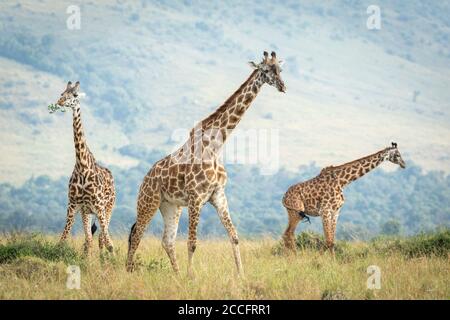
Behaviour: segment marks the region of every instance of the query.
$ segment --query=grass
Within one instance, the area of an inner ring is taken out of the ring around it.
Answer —
[[[99,259],[97,247],[91,258],[82,259],[83,237],[76,237],[70,240],[67,246],[58,246],[56,237],[39,235],[19,235],[0,238],[0,299],[450,299],[449,231],[445,230],[438,233],[407,238],[379,238],[367,243],[359,242],[338,242],[336,248],[336,258],[322,252],[323,238],[313,234],[301,233],[296,240],[300,249],[296,255],[287,255],[277,241],[272,239],[241,240],[241,251],[246,278],[237,278],[230,243],[225,240],[200,240],[194,258],[196,273],[195,280],[186,276],[187,250],[185,240],[178,240],[177,251],[181,272],[179,276],[174,274],[159,239],[147,236],[138,249],[139,270],[133,273],[127,273],[124,268],[127,248],[126,238],[115,238],[116,255],[108,259]],[[81,287],[78,291],[66,289],[67,269],[68,264],[76,264],[81,266]],[[366,286],[368,276],[367,269],[372,264],[381,268],[381,290],[369,290]]]
[[[21,257],[31,256],[50,261],[60,261],[70,264],[68,263],[82,263],[81,257],[75,249],[65,244],[60,244],[54,241],[48,241],[43,235],[35,234],[24,235],[18,234],[11,234],[5,238],[3,242],[0,246],[0,264],[8,263]]]

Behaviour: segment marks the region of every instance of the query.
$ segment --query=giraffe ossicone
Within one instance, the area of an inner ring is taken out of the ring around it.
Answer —
[[[306,181],[291,186],[283,196],[282,203],[286,209],[288,214],[288,225],[283,235],[283,238],[286,248],[295,251],[295,230],[299,222],[307,216],[320,216],[322,219],[323,229],[327,246],[334,255],[334,241],[337,221],[340,210],[344,203],[343,189],[349,184],[375,168],[384,161],[389,161],[400,166],[402,169],[406,166],[394,141],[391,146],[365,157],[337,166],[329,166],[322,169],[318,176]]]
[[[92,235],[96,228],[95,222],[91,227],[90,222],[91,214],[95,215],[100,223],[101,231],[99,238],[99,246],[101,251],[105,245],[111,253],[113,250],[113,244],[110,238],[108,228],[112,213],[115,201],[115,193],[114,180],[110,171],[97,163],[92,153],[87,146],[81,119],[80,96],[80,83],[77,81],[74,85],[69,81],[65,89],[56,103],[58,107],[63,109],[67,108],[72,110],[73,114],[73,130],[76,162],[69,183],[67,217],[65,227],[60,239],[62,241],[66,241],[74,222],[75,215],[78,211],[82,214],[83,227],[85,234],[85,242],[84,249],[86,254],[89,254],[92,244]]]
[[[224,167],[220,160],[221,145],[226,142],[230,134],[236,127],[264,84],[268,84],[275,87],[281,92],[286,92],[285,84],[281,78],[281,67],[274,51],[269,59],[268,53],[264,52],[261,63],[250,62],[253,71],[246,81],[213,113],[198,123],[190,132],[189,137],[183,146],[176,151],[155,163],[145,177],[140,187],[137,204],[137,215],[136,222],[131,229],[129,237],[129,245],[127,261],[127,270],[131,272],[134,268],[134,256],[146,228],[159,208],[164,219],[164,230],[162,242],[163,247],[168,255],[175,273],[179,271],[175,250],[175,241],[182,207],[188,207],[189,219],[188,252],[188,274],[193,275],[192,261],[197,241],[197,228],[201,209],[206,202],[211,203],[216,210],[229,236],[238,273],[243,275],[243,271],[238,242],[238,236],[231,219],[224,189],[227,181],[227,175]]]

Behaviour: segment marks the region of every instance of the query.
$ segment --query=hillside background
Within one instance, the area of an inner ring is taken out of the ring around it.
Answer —
[[[446,1],[378,1],[381,11],[381,30],[368,30],[366,9],[373,1],[331,1],[321,4],[314,1],[226,1],[81,1],[81,30],[70,30],[66,28],[67,8],[73,1],[6,1],[0,4],[0,231],[19,229],[59,232],[64,224],[68,181],[74,162],[71,115],[67,113],[48,114],[47,105],[55,102],[68,80],[79,80],[86,97],[82,102],[83,121],[89,145],[98,160],[111,168],[116,179],[118,196],[112,227],[114,233],[127,232],[134,221],[136,194],[143,177],[154,162],[181,144],[177,132],[188,129],[219,106],[250,74],[247,61],[261,59],[262,50],[275,50],[285,62],[282,75],[287,87],[284,96],[268,86],[264,88],[240,124],[240,129],[279,130],[279,169],[271,175],[263,174],[260,163],[248,165],[226,164],[229,173],[228,196],[233,218],[240,234],[248,236],[281,235],[287,220],[280,199],[289,185],[315,176],[323,166],[343,163],[380,150],[393,141],[397,142],[409,168],[401,171],[389,163],[348,187],[338,229],[338,237],[363,239],[382,233],[410,234],[450,225],[450,133],[450,3]],[[202,236],[226,235],[214,211],[208,206],[203,211],[199,230]],[[149,231],[160,234],[163,223],[158,214]],[[299,229],[321,230],[320,219],[312,219],[312,225],[302,224]],[[187,215],[183,214],[179,230],[186,233]],[[74,231],[81,229],[79,220]]]

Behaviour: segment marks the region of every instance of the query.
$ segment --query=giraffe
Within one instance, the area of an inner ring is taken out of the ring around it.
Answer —
[[[230,217],[225,190],[227,175],[224,167],[220,160],[220,153],[221,147],[260,91],[262,85],[266,83],[277,88],[281,92],[285,92],[285,85],[280,75],[281,71],[281,61],[277,61],[276,52],[271,52],[271,59],[265,51],[262,63],[248,62],[254,70],[246,81],[213,113],[198,123],[190,132],[189,137],[183,146],[173,153],[156,162],[146,175],[140,187],[137,203],[137,220],[130,230],[127,263],[127,270],[132,271],[135,266],[133,258],[146,227],[159,208],[164,220],[164,228],[162,244],[170,260],[174,272],[179,273],[175,250],[175,241],[182,207],[188,207],[189,225],[189,231],[187,244],[188,250],[188,264],[187,271],[189,276],[193,278],[193,256],[197,242],[197,228],[201,209],[206,202],[210,202],[217,212],[228,234],[232,247],[236,267],[239,275],[243,275],[243,271],[238,243],[238,235]]]
[[[76,212],[80,211],[82,218],[85,236],[84,253],[88,255],[92,247],[92,236],[95,232],[97,228],[94,222],[90,228],[90,215],[95,214],[101,226],[101,232],[99,238],[99,247],[101,252],[105,244],[109,252],[113,252],[113,244],[109,235],[108,228],[115,200],[115,192],[113,176],[109,170],[97,164],[92,152],[88,148],[82,125],[79,96],[79,91],[80,83],[77,81],[74,85],[69,81],[64,92],[61,95],[57,102],[57,106],[72,109],[73,115],[73,128],[76,162],[69,182],[68,191],[68,200],[67,217],[65,227],[60,239],[61,242],[65,241],[73,225]]]
[[[319,175],[307,181],[296,184],[290,187],[284,195],[282,202],[287,211],[289,220],[288,225],[284,233],[283,238],[286,248],[295,252],[295,242],[294,233],[297,226],[300,221],[305,218],[309,220],[308,216],[321,216],[327,249],[328,248],[334,256],[334,241],[336,225],[340,210],[344,203],[343,189],[352,182],[369,172],[386,160],[405,168],[405,163],[401,156],[396,143],[392,142],[391,146],[368,156],[337,166],[329,166],[322,169]]]

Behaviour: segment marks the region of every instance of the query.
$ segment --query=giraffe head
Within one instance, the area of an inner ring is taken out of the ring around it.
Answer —
[[[275,87],[281,92],[285,92],[286,90],[285,85],[281,77],[281,73],[282,69],[281,70],[282,60],[278,61],[275,52],[271,52],[271,58],[269,58],[268,52],[264,51],[264,57],[261,63],[258,64],[254,62],[249,62],[250,66],[261,73],[261,77],[263,82]]]
[[[74,108],[75,105],[79,103],[79,94],[80,96],[79,88],[80,84],[78,80],[73,86],[70,80],[67,84],[65,91],[63,92],[57,102],[57,105],[61,107]]]
[[[402,158],[400,153],[397,147],[397,143],[393,142],[391,144],[391,147],[388,148],[388,152],[386,158],[389,161],[400,166],[400,167],[404,169],[407,166]]]

